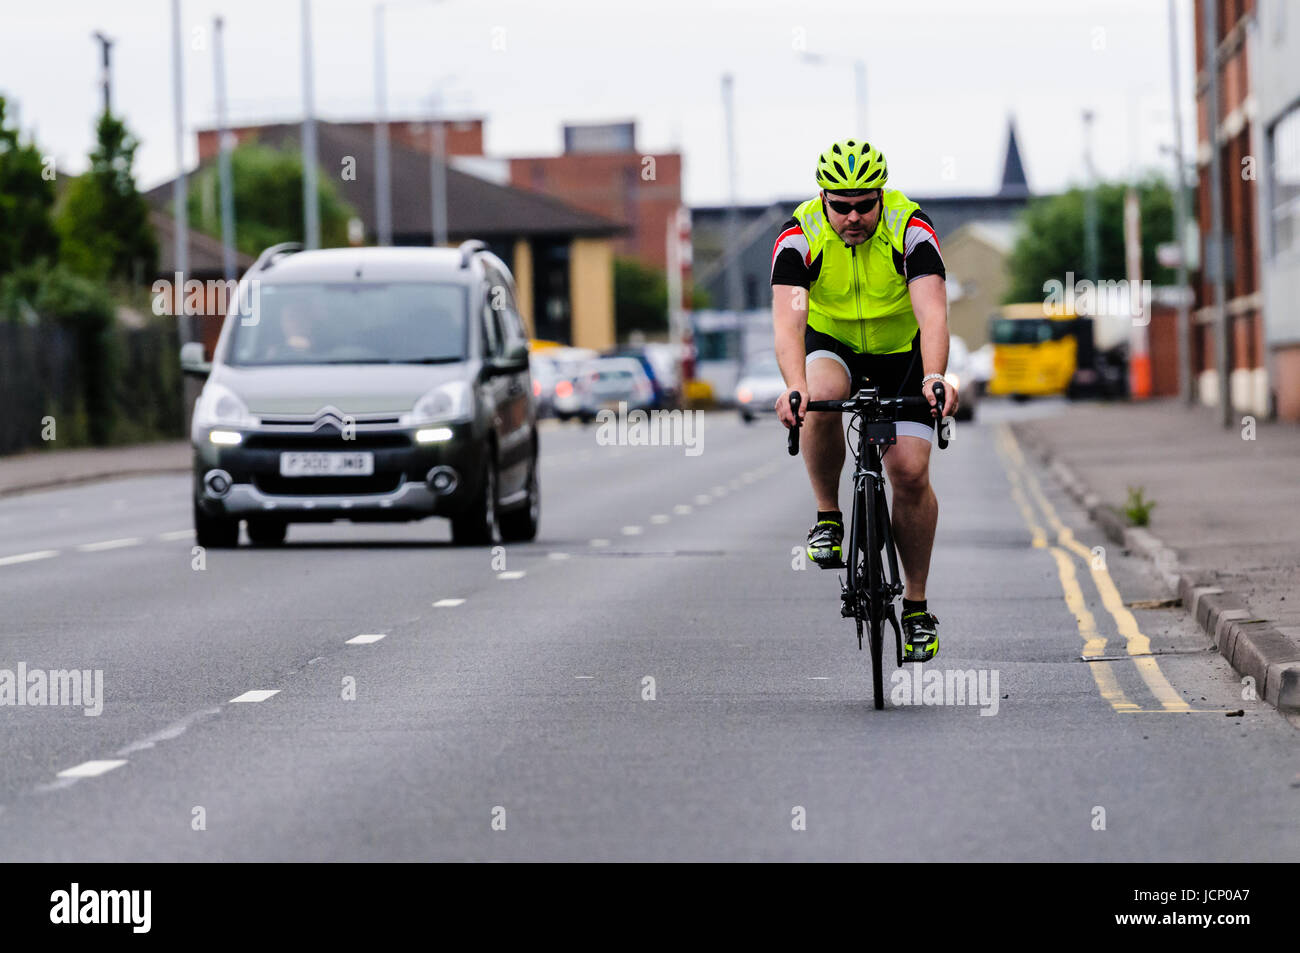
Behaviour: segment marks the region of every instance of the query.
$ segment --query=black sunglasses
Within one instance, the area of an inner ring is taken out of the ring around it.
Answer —
[[[855,211],[861,216],[865,216],[873,210],[880,200],[879,194],[858,203],[835,201],[828,198],[826,202],[829,208],[841,215],[848,215]]]

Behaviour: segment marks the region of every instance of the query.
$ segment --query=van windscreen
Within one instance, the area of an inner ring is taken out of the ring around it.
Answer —
[[[415,282],[374,283],[266,283],[250,293],[242,314],[234,316],[226,362],[235,366],[374,363],[441,363],[465,360],[467,343],[467,301],[465,285]]]

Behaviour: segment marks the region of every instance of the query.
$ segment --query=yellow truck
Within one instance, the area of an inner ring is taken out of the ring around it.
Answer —
[[[1065,394],[1077,367],[1076,315],[1071,311],[1056,315],[1045,315],[1042,302],[1005,305],[990,318],[990,340],[993,345],[993,373],[986,390],[990,395],[1045,396]]]
[[[986,393],[1025,399],[1034,396],[1115,397],[1127,394],[1127,337],[1131,319],[1121,314],[1078,315],[1068,308],[1051,315],[1041,302],[1006,304],[990,318],[990,340],[993,346],[993,371]]]

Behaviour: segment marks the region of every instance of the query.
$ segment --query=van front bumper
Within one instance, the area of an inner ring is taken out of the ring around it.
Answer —
[[[473,423],[451,425],[452,439],[432,444],[416,444],[413,430],[358,433],[355,440],[323,444],[315,438],[310,445],[279,433],[244,431],[240,446],[212,445],[205,432],[194,448],[194,497],[196,506],[209,516],[280,518],[292,522],[343,520],[364,521],[414,520],[430,516],[455,516],[464,511],[479,494],[487,442],[475,436]],[[373,474],[362,477],[285,477],[280,474],[280,453],[306,450],[310,452],[367,452],[373,454]]]

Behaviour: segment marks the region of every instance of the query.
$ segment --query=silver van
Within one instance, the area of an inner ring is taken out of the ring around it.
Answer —
[[[506,265],[480,242],[466,242],[458,248],[364,248],[303,251],[294,243],[266,250],[240,281],[238,298],[229,309],[210,363],[197,341],[180,349],[183,372],[207,378],[190,427],[194,451],[194,522],[199,546],[237,546],[241,519],[253,544],[282,544],[290,522],[409,521],[436,515],[450,519],[454,543],[476,545],[534,539],[539,523],[538,439],[526,333],[517,309],[513,279]]]

